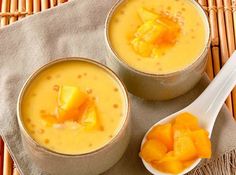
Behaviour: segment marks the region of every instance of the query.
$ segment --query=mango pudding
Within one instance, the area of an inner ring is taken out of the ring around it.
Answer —
[[[125,115],[127,110],[125,107],[126,103],[125,95],[121,86],[117,80],[105,70],[93,63],[79,60],[70,60],[56,63],[39,72],[26,89],[22,98],[21,109],[21,115],[24,127],[29,135],[40,145],[55,152],[69,155],[89,153],[102,147],[112,140],[119,132],[126,119]]]
[[[113,11],[108,28],[110,46],[120,60],[134,69],[145,73],[158,74],[166,74],[176,72],[184,69],[195,62],[201,55],[207,46],[209,35],[209,28],[206,16],[192,1],[188,0],[138,0],[125,0]]]
[[[199,158],[211,158],[211,144],[208,132],[199,126],[198,119],[190,113],[180,113],[172,122],[160,125],[157,125],[149,131],[146,137],[147,138],[143,145],[141,149],[140,156],[154,168],[162,172],[176,174],[180,173],[190,166]]]

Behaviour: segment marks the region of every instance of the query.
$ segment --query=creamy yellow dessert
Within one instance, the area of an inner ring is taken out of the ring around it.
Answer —
[[[100,67],[91,63],[80,61],[72,61],[60,62],[55,64],[47,68],[37,75],[26,90],[22,100],[21,110],[23,122],[28,132],[35,141],[47,148],[56,152],[68,154],[78,154],[87,153],[99,149],[110,141],[119,131],[125,120],[125,97],[119,84],[114,77]]]
[[[207,19],[202,10],[191,1],[189,0],[139,0],[125,0],[115,11],[111,18],[109,26],[109,35],[111,46],[120,59],[121,59],[129,65],[137,70],[148,73],[159,74],[172,73],[183,69],[190,65],[199,57],[206,47],[208,40],[209,32]]]

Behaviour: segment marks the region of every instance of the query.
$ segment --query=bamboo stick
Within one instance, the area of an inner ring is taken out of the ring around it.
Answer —
[[[0,175],[4,174],[3,173],[3,158],[4,144],[2,139],[0,136]]]
[[[216,0],[216,2],[218,10],[218,24],[220,40],[221,62],[223,66],[226,62],[229,56],[228,49],[227,41],[226,36],[225,22],[224,17],[224,10],[222,0]],[[231,96],[230,94],[226,101],[226,103],[230,112],[232,113],[233,112],[232,105],[232,101]]]
[[[206,72],[208,76],[210,79],[211,80],[213,80],[214,76],[213,67],[212,56],[211,49],[209,49],[208,55],[208,59],[207,63]],[[205,0],[198,0],[199,4],[204,8],[207,15],[209,15],[207,9],[207,1]]]
[[[12,175],[12,172],[13,162],[6,146],[5,144],[4,149],[4,156],[3,171],[3,175]]]
[[[233,17],[234,31],[234,38],[236,42],[236,1],[234,0],[232,0],[231,5],[232,3]],[[236,88],[234,88],[232,92],[233,104],[234,108],[233,110],[234,118],[236,118]]]
[[[229,0],[224,0],[225,14],[226,27],[227,37],[228,47],[229,51],[229,55],[232,55],[233,51],[234,53],[235,47],[234,33],[233,26],[233,16],[232,12],[231,1]],[[232,92],[232,104],[233,114],[236,114],[236,93],[234,89]]]
[[[33,0],[26,0],[26,12],[28,12],[28,15],[25,16],[27,16],[31,14],[32,14],[33,10]]]
[[[2,10],[0,11],[5,12],[9,12],[10,8],[10,0],[2,0],[2,9],[1,7]],[[8,17],[2,17],[1,20],[1,26],[3,26],[7,25],[9,21]]]
[[[21,12],[26,12],[26,0],[18,0],[18,11]],[[23,18],[25,16],[23,15],[21,16],[20,17],[19,15],[18,20]]]
[[[40,0],[33,0],[33,12],[36,13],[40,11]]]
[[[29,13],[27,12],[20,12],[17,11],[13,12],[3,12],[5,13],[0,12],[0,17],[9,16],[10,17],[14,16],[15,17],[25,16],[25,15]]]
[[[13,13],[17,11],[17,0],[11,0],[10,8],[10,12]],[[10,19],[10,24],[16,21],[17,19],[17,17],[15,16],[11,16]]]
[[[233,20],[231,4],[230,0],[224,0],[225,14],[226,29],[227,35],[227,40],[228,44],[229,54],[230,55],[234,52],[235,48],[234,32],[233,27]]]
[[[57,4],[57,0],[50,0],[50,7],[55,7]]]
[[[232,4],[233,18],[234,28],[235,38],[235,42],[236,40],[236,0],[232,0],[231,4]]]
[[[41,0],[41,5],[42,11],[49,8],[49,4],[48,0]]]
[[[217,74],[220,70],[220,58],[219,53],[220,55],[219,48],[219,34],[218,29],[217,12],[215,0],[208,0],[209,15],[209,19],[211,30],[211,34],[212,48],[212,52],[213,66],[214,76],[218,75]]]
[[[211,36],[212,46],[217,46],[219,45],[219,41],[218,26],[217,16],[216,14],[217,12],[215,0],[208,0],[209,14],[209,20],[211,28]]]
[[[213,46],[212,49],[213,65],[215,66],[213,66],[214,68],[214,72],[216,76],[220,70],[220,61],[219,50],[218,46]]]
[[[213,80],[214,76],[213,68],[212,57],[211,47],[208,52],[208,58],[206,72],[210,80]]]

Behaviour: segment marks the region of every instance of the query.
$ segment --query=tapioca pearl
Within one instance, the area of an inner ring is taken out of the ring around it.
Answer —
[[[45,140],[44,138],[44,143],[47,144],[49,144],[50,140],[46,138]]]
[[[31,124],[31,127],[34,128],[37,126],[35,124]]]
[[[46,110],[42,109],[39,111],[41,115],[46,113]]]
[[[186,10],[185,6],[184,8],[183,6],[181,9],[182,12],[185,12]]]
[[[195,39],[196,37],[195,36],[191,36],[191,39]]]
[[[112,134],[108,136],[109,139],[113,138],[113,135]]]
[[[177,17],[181,17],[182,15],[182,11],[177,11],[176,15]]]
[[[87,94],[92,94],[93,90],[90,88],[86,90]]]
[[[59,74],[58,74],[54,77],[59,78],[62,76]]]
[[[171,10],[172,9],[170,5],[169,7],[168,5],[167,10]]]
[[[90,143],[89,142],[88,147],[92,147],[93,145],[94,144]]]
[[[113,104],[113,108],[118,108],[120,106],[117,104]]]
[[[105,130],[104,126],[101,125],[99,129],[101,130],[99,131],[104,131]]]
[[[110,122],[113,123],[114,123],[114,119],[111,119]]]
[[[29,132],[33,135],[36,133],[34,132],[36,131],[32,130]]]
[[[85,73],[83,73],[84,76],[88,76],[87,75],[86,71]]]
[[[117,18],[115,18],[114,21],[115,23],[119,23],[119,19]]]
[[[162,71],[163,69],[162,68],[158,68],[158,71]]]
[[[45,132],[45,130],[41,128],[38,130],[39,135],[40,134],[46,133]]]
[[[82,75],[78,74],[80,75],[77,75],[77,78],[80,79],[82,78]]]
[[[118,92],[118,88],[115,87],[113,90],[116,92]]]
[[[52,78],[51,74],[50,76],[49,74],[46,78],[47,80],[51,80]]]
[[[122,9],[120,12],[121,15],[124,15],[125,13],[124,9],[123,11]]]
[[[27,118],[25,119],[26,123],[31,123],[31,119],[29,118]]]
[[[58,85],[53,85],[53,91],[54,91],[58,92],[60,88],[60,86]]]
[[[30,96],[35,97],[38,95],[35,93],[36,92],[32,93],[32,95]]]
[[[93,101],[96,101],[97,99],[94,95],[92,98]]]

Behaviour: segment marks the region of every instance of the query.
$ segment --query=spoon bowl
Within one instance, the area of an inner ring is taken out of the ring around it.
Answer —
[[[156,125],[165,124],[174,120],[176,116],[182,113],[186,112],[190,113],[194,115],[198,118],[201,128],[207,130],[209,134],[210,139],[215,121],[222,106],[227,97],[236,84],[236,50],[231,57],[220,71],[215,78],[200,96],[193,102],[190,105],[179,111],[166,117],[155,124],[148,130],[144,137],[142,141],[141,148],[146,141],[146,139],[148,134]],[[142,162],[148,171],[155,175],[171,175],[171,173],[165,173],[158,170],[152,167],[152,165],[147,162],[142,158]],[[177,175],[182,175],[187,173],[196,167],[201,160],[199,157],[193,164]]]

